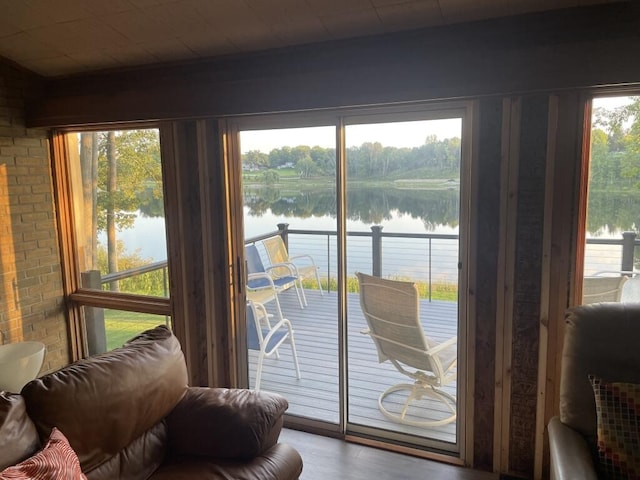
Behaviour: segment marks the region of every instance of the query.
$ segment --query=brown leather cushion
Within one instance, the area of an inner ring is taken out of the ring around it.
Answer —
[[[600,303],[575,307],[569,310],[566,319],[560,390],[560,415],[561,421],[586,436],[591,445],[595,446],[596,432],[596,410],[594,394],[588,376],[594,375],[612,382],[640,383],[640,349],[637,342],[640,337],[640,304],[608,303]]]
[[[224,479],[285,480],[296,480],[300,477],[303,466],[302,458],[294,448],[286,444],[279,443],[254,458],[244,460],[216,459],[195,456],[172,458],[164,464],[151,476],[149,480],[220,480]]]
[[[121,348],[77,362],[27,384],[22,391],[29,415],[35,423],[42,437],[46,437],[54,425],[62,431],[79,457],[83,471],[87,472],[106,462],[163,419],[182,397],[187,389],[187,373],[184,358],[178,341],[166,327],[160,326],[139,336]]]
[[[24,399],[19,395],[6,392],[0,392],[0,470],[20,462],[30,456],[40,448],[40,441],[35,426],[29,417],[27,416]]]

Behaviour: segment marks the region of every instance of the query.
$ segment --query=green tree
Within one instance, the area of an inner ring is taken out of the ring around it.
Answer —
[[[268,185],[272,185],[279,182],[279,175],[276,170],[272,170],[271,169],[266,171],[263,174],[263,179],[264,183]]]
[[[315,163],[308,155],[299,159],[296,164],[296,170],[301,178],[308,178],[316,172],[317,168]]]
[[[107,238],[107,257],[108,272],[119,271],[117,239],[117,230],[130,227],[133,223],[137,215],[156,216],[164,216],[159,137],[157,129],[141,130],[114,131],[94,133],[81,136],[80,159],[84,187],[85,206],[91,213],[91,221],[85,220],[85,227],[91,239],[96,239],[99,232],[105,231]],[[92,257],[90,265],[97,265],[97,249],[93,248]]]
[[[269,155],[256,150],[252,150],[242,155],[242,164],[245,165],[251,169],[261,169],[265,168],[269,166]]]
[[[131,293],[154,296],[166,296],[168,287],[165,284],[165,277],[163,271],[161,269],[139,275],[118,281],[120,290]],[[126,253],[124,242],[118,241],[116,246],[118,255],[120,270],[129,270],[149,264],[153,260],[150,258],[143,258],[139,249],[132,253]],[[102,274],[109,273],[108,256],[106,248],[102,245],[98,245],[97,256],[98,264],[98,268]]]

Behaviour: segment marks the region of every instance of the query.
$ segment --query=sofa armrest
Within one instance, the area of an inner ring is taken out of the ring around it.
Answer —
[[[278,394],[241,389],[234,389],[191,387],[166,419],[171,453],[178,455],[193,455],[218,458],[248,459],[257,456],[276,444],[283,424],[283,414],[288,407],[286,399]]]
[[[561,422],[559,417],[553,417],[549,423],[548,428],[550,455],[550,464],[551,480],[571,480],[575,479],[588,480],[597,480],[597,474],[593,462],[591,452],[585,439],[580,433]]]

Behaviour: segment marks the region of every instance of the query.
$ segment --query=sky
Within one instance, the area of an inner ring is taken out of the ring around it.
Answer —
[[[347,147],[358,146],[366,142],[380,142],[383,146],[404,147],[413,147],[423,145],[427,136],[436,135],[438,139],[461,137],[461,118],[449,119],[357,125],[349,125],[346,129],[346,137]],[[242,154],[255,149],[268,154],[272,149],[287,146],[293,147],[301,145],[318,146],[325,148],[335,148],[335,129],[332,125],[324,127],[314,127],[268,130],[242,131],[240,139]]]
[[[348,125],[346,133],[347,147],[359,146],[366,142],[380,142],[383,146],[404,147],[415,147],[423,144],[427,136],[434,135],[439,139],[461,137],[461,118],[448,119],[359,125]],[[333,148],[335,144],[335,129],[332,125],[323,127],[312,127],[245,131],[241,131],[241,152],[245,153],[252,150],[258,150],[264,153],[269,153],[273,149],[285,146],[293,147],[301,145],[318,146],[325,148]],[[632,97],[596,97],[594,101],[594,108],[601,107],[612,109],[630,103]]]
[[[632,102],[632,98],[633,99],[638,97],[628,97],[598,97],[594,98],[593,105],[594,108],[603,107],[607,109],[611,109],[626,105]]]

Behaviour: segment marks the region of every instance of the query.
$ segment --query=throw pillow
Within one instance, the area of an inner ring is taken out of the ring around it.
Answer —
[[[589,376],[594,391],[597,417],[597,443],[600,474],[609,480],[628,479],[640,479],[640,385],[636,384],[618,382],[606,383],[600,378],[593,376]]]
[[[58,429],[53,428],[50,436],[43,449],[38,452],[31,457],[16,465],[11,466],[0,472],[0,480],[87,480],[81,470],[78,458],[76,454],[69,444],[65,436]]]

